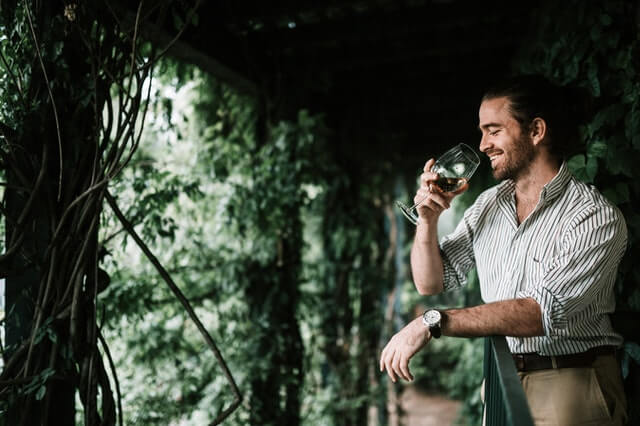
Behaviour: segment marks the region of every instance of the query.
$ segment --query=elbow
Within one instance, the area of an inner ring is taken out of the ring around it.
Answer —
[[[443,288],[442,283],[428,283],[415,281],[414,283],[417,291],[420,295],[425,296],[434,295],[442,292]]]
[[[418,293],[422,296],[428,296],[433,295],[436,293],[428,289],[426,289],[421,287],[417,287]]]

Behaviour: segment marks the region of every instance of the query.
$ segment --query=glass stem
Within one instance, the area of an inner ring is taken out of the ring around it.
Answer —
[[[426,195],[412,206],[411,205],[410,210],[415,210],[423,201],[427,199],[429,195]]]

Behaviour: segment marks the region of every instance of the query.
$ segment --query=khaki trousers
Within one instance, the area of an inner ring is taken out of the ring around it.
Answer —
[[[592,367],[553,369],[518,373],[536,426],[570,426],[574,425],[593,426],[623,426],[627,419],[627,406],[619,364],[614,355],[603,355],[597,357]],[[481,398],[484,403],[484,380],[481,389]],[[483,413],[483,426],[486,424],[486,409]]]
[[[627,417],[627,408],[626,401],[619,364],[613,354],[598,356],[592,366],[587,368],[571,368],[555,369],[518,373],[522,383],[530,408],[536,426],[567,426],[571,425],[600,426],[621,426],[625,424]]]

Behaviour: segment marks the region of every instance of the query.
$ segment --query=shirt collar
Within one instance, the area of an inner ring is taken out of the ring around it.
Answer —
[[[563,192],[566,186],[571,178],[571,174],[568,169],[566,162],[563,161],[558,172],[554,178],[544,186],[540,196],[540,201],[546,203],[553,201],[556,198]]]
[[[551,202],[561,194],[571,178],[571,174],[565,161],[563,161],[558,172],[551,181],[548,182],[543,188],[540,195],[540,202],[544,204]],[[513,197],[515,192],[515,182],[510,179],[502,182],[498,185],[497,192],[497,198]]]

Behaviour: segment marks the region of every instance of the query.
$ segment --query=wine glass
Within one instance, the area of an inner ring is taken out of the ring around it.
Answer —
[[[444,192],[453,192],[465,185],[474,173],[480,163],[480,159],[474,150],[464,143],[460,143],[446,152],[438,158],[431,168],[431,172],[438,173],[438,178],[430,183]],[[417,206],[427,198],[428,194],[410,207],[399,201],[396,201],[396,205],[400,208],[405,217],[415,225],[417,225],[419,217],[416,210]]]

